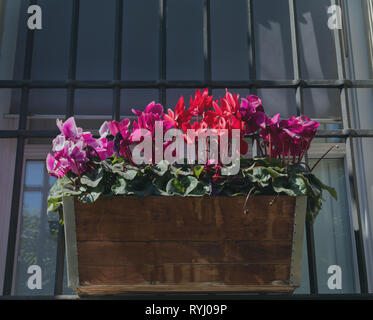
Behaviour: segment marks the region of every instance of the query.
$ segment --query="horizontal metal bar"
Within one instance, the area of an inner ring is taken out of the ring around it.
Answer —
[[[365,138],[373,138],[373,130],[363,129],[342,129],[338,130],[318,130],[317,137],[320,138]],[[0,138],[15,138],[19,137],[32,138],[54,138],[59,134],[59,130],[0,130]]]
[[[156,81],[127,81],[123,80],[103,81],[79,80],[55,81],[23,80],[0,80],[0,88],[21,88],[25,87],[32,88],[46,88],[64,88],[93,89],[110,89],[117,87],[124,89],[135,88],[159,89],[164,88],[203,88],[207,87],[216,88],[299,88],[297,87],[307,88],[373,88],[373,80],[259,80],[237,81],[168,81],[164,80]]]
[[[29,114],[26,119],[37,120],[49,120],[64,119],[66,115],[62,114]],[[111,120],[113,116],[109,115],[92,114],[90,115],[74,115],[74,118],[80,120]],[[342,119],[340,118],[312,118],[312,120],[317,121],[321,123],[333,124],[337,123],[341,123]],[[8,113],[3,115],[4,119],[18,119],[20,114],[15,113]],[[137,116],[133,115],[121,115],[121,118],[137,119]]]
[[[0,138],[16,138],[20,137],[31,138],[53,138],[57,136],[60,132],[57,130],[0,130]]]
[[[326,137],[346,138],[372,138],[373,136],[373,130],[365,129],[340,129],[338,130],[318,130],[317,137],[323,137],[328,138]]]

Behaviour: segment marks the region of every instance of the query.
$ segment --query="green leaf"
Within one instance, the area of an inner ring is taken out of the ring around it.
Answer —
[[[166,186],[166,192],[168,195],[179,194],[179,195],[184,193],[184,190],[182,185],[178,179],[176,178],[170,179]]]
[[[181,179],[181,183],[184,187],[185,185],[185,195],[187,195],[193,191],[197,186],[198,185],[198,181],[195,177],[191,176],[186,176]]]
[[[165,160],[161,160],[157,165],[152,168],[154,173],[155,173],[159,176],[163,176],[167,171],[169,167],[169,162]]]
[[[54,212],[56,212],[62,204],[62,201],[60,201],[57,199],[52,199],[48,198],[48,204],[47,213]]]
[[[314,197],[320,197],[322,192],[322,191],[318,185],[316,185],[309,180],[306,176],[302,174],[298,174],[298,176],[299,176],[304,180],[309,192],[308,191],[309,196]]]
[[[121,176],[125,178],[127,180],[132,180],[136,177],[138,172],[137,170],[127,169],[125,171],[121,173]]]
[[[297,176],[293,176],[289,179],[285,178],[286,177],[281,177],[274,180],[273,185],[272,185],[275,192],[280,193],[284,193],[291,196],[306,195],[307,193],[307,187],[305,182],[301,177]]]
[[[338,200],[338,195],[336,191],[333,187],[330,187],[324,184],[313,174],[309,174],[306,176],[310,179],[309,180],[313,182],[317,185],[322,189],[323,189],[327,190],[332,197],[336,200]]]
[[[194,177],[190,176],[184,176],[182,179],[174,178],[170,180],[167,184],[166,189],[166,191],[169,195],[176,194],[185,196],[189,194],[196,188],[198,184],[198,180]]]
[[[284,177],[288,175],[283,173],[282,174],[283,169],[282,168],[274,167],[276,168],[268,167],[261,170],[264,170],[262,171],[268,172],[271,176],[273,178]]]
[[[198,180],[200,176],[203,171],[204,167],[200,165],[196,165],[194,168],[194,174],[197,178]]]
[[[178,167],[180,168],[173,166],[171,166],[171,171],[177,178],[179,175],[183,176],[192,175],[193,173],[191,169],[189,168],[184,168]]]
[[[114,195],[122,195],[126,194],[127,183],[125,179],[122,177],[117,177],[115,184],[111,187],[111,191],[112,191]]]
[[[252,171],[252,175],[250,175],[248,176],[251,181],[251,182],[260,184],[258,185],[262,187],[267,187],[269,184],[271,177],[271,176],[268,171],[265,170],[268,168],[256,168]]]
[[[88,203],[92,203],[96,201],[100,196],[102,193],[102,189],[99,187],[97,187],[90,192],[82,195],[79,199],[81,202]]]
[[[93,188],[97,187],[103,177],[103,172],[102,168],[100,168],[96,171],[94,171],[94,172],[87,175],[83,175],[81,178],[80,182],[83,184]]]
[[[190,196],[201,196],[208,195],[210,191],[210,186],[204,183],[198,182],[198,185],[187,195]]]

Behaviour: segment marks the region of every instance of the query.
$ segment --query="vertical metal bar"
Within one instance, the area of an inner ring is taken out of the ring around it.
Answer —
[[[14,268],[15,252],[17,239],[17,235],[19,208],[22,179],[22,175],[24,156],[25,139],[22,135],[17,138],[17,144],[13,188],[11,210],[7,248],[6,263],[4,276],[3,295],[11,295],[12,291]],[[34,39],[34,31],[28,29],[26,35],[25,60],[23,74],[23,79],[27,80],[31,79],[32,62]],[[27,125],[27,118],[29,98],[29,87],[23,87],[21,94],[20,116],[19,119],[18,130],[25,130]],[[35,0],[30,0],[28,5],[34,5],[38,2]]]
[[[72,20],[70,38],[69,66],[68,73],[68,80],[76,80],[77,52],[78,38],[79,18],[80,0],[73,0],[72,9]],[[63,288],[64,266],[65,253],[64,234],[64,230],[62,226],[59,226],[57,243],[56,264],[55,276],[54,295],[61,295]],[[70,85],[67,90],[67,95],[66,118],[70,117],[74,115],[75,89],[73,85]]]
[[[299,45],[299,35],[297,21],[297,16],[296,5],[295,0],[289,0],[289,10],[290,20],[291,38],[292,50],[293,64],[294,80],[300,81],[302,77],[300,60]],[[306,235],[307,251],[309,271],[310,294],[317,294],[318,292],[317,270],[316,261],[315,249],[314,234],[313,225],[310,219],[306,219],[305,230],[306,228]],[[298,116],[304,113],[303,87],[299,85],[296,89],[296,102],[297,114]],[[305,161],[308,162],[308,154],[306,154]]]
[[[167,59],[167,0],[159,0],[160,20],[160,58],[159,62],[160,64],[159,68],[161,85],[160,88],[160,97],[161,103],[166,109],[166,88],[165,84],[167,76],[167,71],[166,67]]]
[[[344,44],[345,57],[348,58],[349,54],[348,41],[347,30],[346,9],[344,1],[341,2],[342,21],[342,28]]]
[[[249,50],[249,76],[251,80],[256,80],[256,60],[255,41],[254,18],[254,11],[253,0],[247,0],[247,28],[248,26],[247,33],[247,38]],[[258,147],[257,142],[252,138],[250,142],[252,147],[252,156],[258,156]],[[256,95],[258,90],[256,86],[251,88],[251,93]]]
[[[211,50],[211,13],[210,0],[204,0],[203,3],[203,37],[204,59],[204,76],[206,83],[210,83],[212,79],[212,73]],[[209,85],[208,89],[211,95],[212,89]]]
[[[354,146],[350,137],[346,137],[346,162],[351,198],[351,207],[354,224],[355,241],[360,284],[361,293],[368,293],[368,282],[365,255],[364,244],[362,230],[362,225],[360,211],[361,213],[358,195],[357,182],[357,175],[355,161],[355,153]],[[338,78],[343,81],[346,77],[346,73],[344,55],[343,41],[341,31],[338,29],[334,29],[334,34],[336,53],[338,72]],[[349,101],[347,87],[343,86],[340,90],[340,94],[341,106],[343,129],[351,129],[351,116],[349,106]],[[341,5],[340,0],[331,0],[332,5]]]
[[[122,62],[122,51],[123,17],[123,0],[116,0],[116,12],[115,33],[115,37],[114,60],[114,68],[113,72],[114,76],[114,80],[121,80]],[[121,98],[120,94],[121,90],[119,85],[115,85],[113,89],[113,100],[112,119],[119,121],[120,119],[120,98]]]
[[[68,79],[71,81],[76,79],[77,52],[78,38],[79,16],[80,0],[73,0],[72,11],[72,20],[70,40],[69,64],[68,75]],[[67,95],[66,118],[70,117],[74,115],[74,109],[75,89],[73,85],[69,85]]]
[[[289,0],[290,25],[291,35],[292,56],[293,60],[293,64],[294,80],[301,80],[301,70],[299,54],[299,38],[297,22],[297,16],[295,0]],[[300,85],[296,89],[296,98],[297,114],[298,116],[304,113],[303,98],[303,89]]]
[[[257,75],[256,74],[256,57],[255,40],[254,19],[254,13],[253,0],[247,0],[248,14],[248,34],[249,56],[249,71],[250,79],[252,80],[256,80]],[[252,91],[253,94],[257,94],[257,88],[253,86]]]

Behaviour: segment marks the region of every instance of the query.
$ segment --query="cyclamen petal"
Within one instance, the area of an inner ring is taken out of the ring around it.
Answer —
[[[110,127],[108,122],[106,120],[101,126],[99,130],[100,137],[106,137],[110,132]]]
[[[54,170],[55,164],[56,159],[49,153],[48,154],[46,160],[46,164],[48,172],[52,172]]]
[[[52,150],[55,152],[60,151],[64,149],[64,146],[66,142],[65,136],[61,135],[59,135],[52,141],[53,145]]]
[[[154,101],[149,104],[148,105],[145,109],[145,113],[151,113],[161,115],[163,114],[163,106],[160,104],[156,104]]]
[[[78,133],[81,133],[81,129],[79,132],[76,125],[75,120],[73,117],[69,117],[62,125],[62,131],[60,127],[60,129],[62,134],[66,136],[68,138],[74,138],[78,136]],[[57,121],[59,121],[58,119]],[[60,123],[62,123],[61,121]]]

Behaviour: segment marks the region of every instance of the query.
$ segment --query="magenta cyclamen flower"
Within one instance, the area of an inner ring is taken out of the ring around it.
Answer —
[[[155,121],[162,121],[163,125],[163,132],[165,132],[173,126],[170,122],[163,120],[163,107],[161,104],[157,104],[153,101],[146,107],[144,112],[139,111],[132,109],[133,113],[138,116],[138,119],[133,122],[133,135],[132,137],[134,141],[139,141],[140,133],[139,129],[145,129],[149,131],[154,138],[155,130]]]
[[[287,136],[283,139],[289,140],[289,151],[294,160],[297,156],[300,161],[306,152],[308,150],[313,139],[316,136],[317,130],[320,124],[316,121],[311,120],[307,117],[303,115],[298,117],[292,117],[288,120],[281,121],[280,125]]]
[[[261,128],[265,128],[266,118],[262,104],[262,102],[260,98],[254,95],[249,95],[246,99],[244,98],[241,99],[241,105],[239,110],[241,115],[242,120],[245,122],[245,133],[250,134],[256,132]]]
[[[261,132],[261,137],[263,138],[269,153],[269,157],[276,157],[280,156],[284,159],[288,157],[292,158],[293,164],[298,160],[299,163],[309,148],[312,140],[315,136],[320,123],[313,121],[304,116],[296,117],[292,117],[288,120],[279,120],[280,115],[278,114],[271,118],[266,118],[266,127]]]
[[[60,130],[61,134],[56,137],[53,141],[53,146],[52,151],[56,153],[54,155],[48,154],[46,162],[48,172],[52,175],[58,178],[62,178],[66,173],[70,171],[79,176],[83,174],[88,169],[87,164],[91,159],[95,159],[98,157],[101,161],[113,155],[113,142],[107,140],[104,125],[100,130],[104,135],[98,139],[95,139],[90,132],[84,132],[81,128],[77,127],[74,118],[71,117],[63,123],[62,121],[57,119],[57,125]]]

